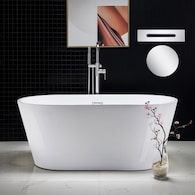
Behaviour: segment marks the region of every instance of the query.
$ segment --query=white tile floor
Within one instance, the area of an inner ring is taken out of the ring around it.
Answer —
[[[195,195],[195,142],[169,142],[168,146],[170,165],[169,180],[165,181],[158,181],[153,179],[151,171],[49,171],[40,169],[34,166],[31,154],[27,142],[0,142],[0,195],[77,195],[155,195]]]

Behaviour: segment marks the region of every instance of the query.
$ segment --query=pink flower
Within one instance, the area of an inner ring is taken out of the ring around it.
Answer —
[[[159,113],[157,116],[159,120],[161,118],[162,114]]]
[[[161,121],[158,123],[163,126],[163,122]]]
[[[174,123],[175,125],[179,125],[179,121],[175,121]]]
[[[176,138],[179,140],[181,138],[180,134],[176,134]]]
[[[145,103],[145,109],[150,110],[151,108],[151,106],[149,106],[150,101],[149,103],[149,101]]]
[[[150,110],[154,109],[151,107],[153,106],[146,105],[145,104],[145,109]]]

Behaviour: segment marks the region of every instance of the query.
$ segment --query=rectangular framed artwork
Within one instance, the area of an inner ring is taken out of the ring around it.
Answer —
[[[103,47],[129,47],[129,37],[130,27],[129,20],[130,22],[129,13],[129,7],[130,5],[129,0],[71,0],[67,0],[67,36],[68,40],[67,43],[67,47],[95,47],[97,42],[101,42]]]

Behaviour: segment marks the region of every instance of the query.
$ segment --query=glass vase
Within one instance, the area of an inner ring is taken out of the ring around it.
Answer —
[[[160,161],[155,162],[152,167],[153,174],[155,179],[162,180],[166,180],[169,178],[167,177],[169,165],[168,158],[168,154],[166,153],[163,154],[162,162]]]

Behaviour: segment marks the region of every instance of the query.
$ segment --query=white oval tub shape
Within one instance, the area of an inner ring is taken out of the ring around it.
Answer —
[[[177,103],[177,99],[172,97],[156,95],[45,95],[37,96],[25,97],[18,100],[19,109],[21,114],[27,137],[32,153],[35,165],[42,168],[54,170],[141,170],[150,169],[154,161],[160,158],[154,146],[154,141],[150,140],[153,136],[151,128],[151,119],[147,117],[147,112],[145,108],[145,103],[149,100],[151,106],[157,107],[157,112],[161,114],[161,119],[167,135],[169,134]]]

